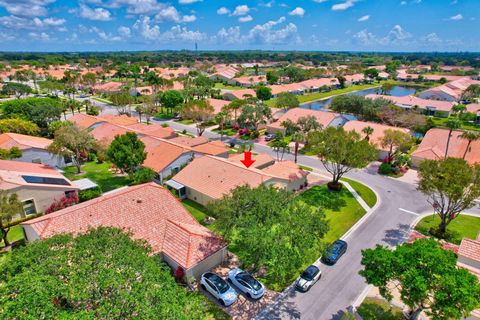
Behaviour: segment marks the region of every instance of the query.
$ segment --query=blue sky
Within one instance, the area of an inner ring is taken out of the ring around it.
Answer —
[[[269,0],[256,1],[218,0],[173,0],[169,2],[150,0],[0,0],[0,51],[85,51],[194,49],[196,42],[200,50],[226,49],[231,50],[252,49],[275,50],[334,50],[377,51],[480,51],[480,0]]]

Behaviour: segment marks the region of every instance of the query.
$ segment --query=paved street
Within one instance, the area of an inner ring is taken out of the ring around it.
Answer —
[[[416,191],[415,185],[378,175],[376,167],[373,166],[363,170],[356,170],[349,173],[345,176],[360,181],[374,189],[379,197],[380,203],[366,220],[345,239],[349,245],[348,251],[335,266],[320,265],[323,275],[321,280],[307,293],[299,293],[291,290],[272,307],[259,314],[258,319],[313,319],[317,320],[338,319],[344,310],[350,307],[367,286],[358,272],[361,268],[360,262],[362,249],[373,247],[377,244],[394,246],[404,241],[408,235],[409,228],[419,214],[431,210],[422,194]],[[309,167],[328,175],[320,161],[312,157],[299,155],[298,163]],[[168,121],[169,125],[176,130],[185,130],[189,133],[196,134],[194,127]],[[275,157],[275,153],[270,147],[256,143],[253,151],[268,153]],[[203,134],[212,139],[219,139],[219,134],[207,131]],[[284,158],[293,160],[293,154],[286,154]],[[112,113],[112,107],[106,107],[105,112]],[[472,212],[480,212],[477,207]],[[162,121],[153,121],[159,123]]]

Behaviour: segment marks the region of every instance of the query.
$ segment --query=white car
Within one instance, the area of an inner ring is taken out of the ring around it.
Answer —
[[[253,299],[260,299],[264,294],[265,290],[264,285],[248,273],[244,271],[239,268],[235,268],[229,272],[227,280],[233,284],[250,298]]]
[[[238,295],[236,291],[223,279],[219,276],[213,273],[207,272],[202,275],[200,281],[202,289],[206,290],[211,294],[224,306],[229,306],[233,304],[237,299]]]
[[[321,277],[321,272],[318,267],[314,266],[315,265],[311,265],[304,271],[303,271],[299,278],[298,278],[295,286],[298,291],[304,292],[308,291]]]

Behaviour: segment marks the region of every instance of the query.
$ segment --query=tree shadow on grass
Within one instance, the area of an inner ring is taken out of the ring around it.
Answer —
[[[362,303],[360,307],[358,308],[358,312],[364,320],[395,320],[404,319],[401,311],[397,308],[388,306],[388,303],[382,301],[378,299],[369,299]]]
[[[335,211],[339,211],[348,204],[345,199],[353,197],[344,187],[340,192],[329,191],[326,186],[315,186],[304,192],[301,196],[304,201],[308,204],[317,207],[321,207]]]

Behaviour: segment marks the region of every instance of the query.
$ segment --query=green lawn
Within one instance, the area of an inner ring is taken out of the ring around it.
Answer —
[[[447,226],[447,230],[453,233],[451,238],[446,240],[452,243],[456,244],[460,244],[463,237],[467,237],[471,239],[475,239],[480,231],[480,218],[472,216],[464,215],[461,214],[456,218]],[[429,232],[430,228],[438,226],[440,222],[440,218],[436,215],[431,215],[424,218],[415,226],[415,230],[421,233],[426,235],[430,235]]]
[[[360,196],[367,204],[371,208],[376,204],[377,200],[376,194],[367,186],[359,182],[350,179],[344,178],[340,179],[350,184],[352,187]]]
[[[473,130],[480,131],[480,126],[479,126],[474,123],[466,121],[461,121],[462,126],[461,129],[466,130]],[[432,119],[436,127],[446,128],[446,122],[447,122],[449,118],[432,117],[431,119]]]
[[[105,162],[100,164],[95,162],[87,162],[82,167],[82,173],[78,175],[76,173],[76,166],[71,166],[64,168],[64,174],[68,179],[73,180],[77,180],[85,178],[88,178],[93,181],[99,185],[103,192],[107,192],[121,187],[129,185],[128,177],[124,176],[116,176],[111,172],[109,170],[112,165],[111,163]]]
[[[364,320],[400,320],[405,319],[400,308],[390,305],[387,301],[379,299],[373,298],[366,298],[363,302],[359,307],[357,311]]]
[[[326,92],[318,92],[301,95],[297,96],[300,103],[305,103],[314,101],[328,98],[332,96],[339,95],[347,93],[354,91],[366,89],[380,86],[377,82],[372,84],[355,85],[340,89],[336,89]],[[265,102],[268,106],[273,107],[275,106],[276,99],[272,99]]]
[[[222,83],[215,83],[215,88],[220,89],[233,90],[237,90],[244,89],[243,87],[231,85],[226,85]]]
[[[16,225],[12,227],[11,228],[7,236],[10,243],[20,240],[24,239],[22,229],[20,226],[21,225]],[[3,240],[0,244],[0,248],[3,248],[4,246]]]
[[[183,199],[182,202],[183,206],[193,215],[198,222],[203,223],[204,219],[208,216],[205,211],[205,207],[189,199]]]
[[[237,134],[237,130],[236,130],[232,128],[224,128],[223,133],[226,136],[233,136]],[[212,131],[220,134],[221,130],[218,128],[216,128],[212,130]]]
[[[330,192],[325,184],[321,186],[315,186],[304,192],[299,196],[307,203],[314,206],[323,208],[330,226],[330,228],[324,239],[326,243],[330,243],[338,239],[350,229],[366,212],[346,188],[342,188],[342,191],[338,192]]]
[[[184,119],[180,120],[177,122],[185,125],[189,125],[194,123],[193,120],[189,119]]]
[[[91,97],[91,99],[96,100],[96,101],[108,104],[112,104],[113,103],[109,100],[103,98],[97,97]]]

